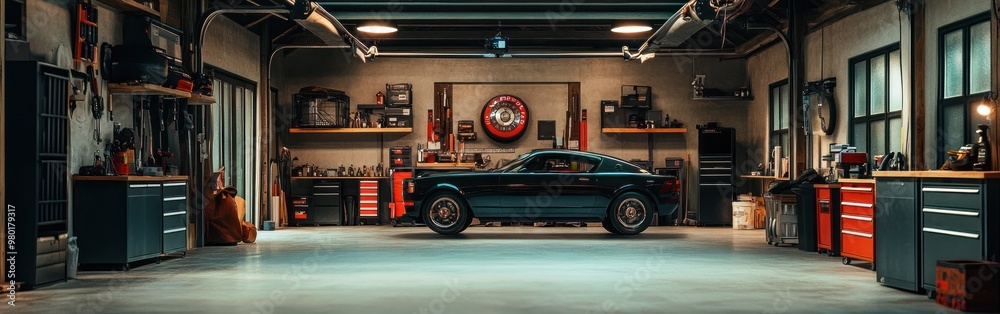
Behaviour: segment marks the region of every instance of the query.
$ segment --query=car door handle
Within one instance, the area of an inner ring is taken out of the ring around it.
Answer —
[[[583,177],[584,178],[578,178],[579,181],[588,181],[591,179],[587,178]]]

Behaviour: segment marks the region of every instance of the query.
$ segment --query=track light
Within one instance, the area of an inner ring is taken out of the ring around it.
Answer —
[[[652,30],[652,26],[648,23],[635,21],[621,21],[616,23],[615,23],[611,29],[612,32],[619,33],[637,33],[646,32]]]
[[[398,28],[392,23],[388,21],[366,21],[359,24],[356,29],[361,32],[377,34],[384,34],[397,32]]]

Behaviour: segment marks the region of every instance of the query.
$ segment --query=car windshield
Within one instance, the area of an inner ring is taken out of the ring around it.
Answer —
[[[513,169],[521,168],[519,167],[527,161],[529,154],[522,154],[515,159],[510,161],[494,170],[496,172],[509,172]]]

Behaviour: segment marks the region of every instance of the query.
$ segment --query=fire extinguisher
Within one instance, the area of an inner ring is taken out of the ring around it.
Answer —
[[[384,103],[384,95],[382,92],[378,92],[376,95],[376,104],[379,105],[383,105]]]

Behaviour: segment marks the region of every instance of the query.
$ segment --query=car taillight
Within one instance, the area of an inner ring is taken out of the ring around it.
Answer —
[[[680,191],[680,181],[678,180],[666,180],[662,186],[661,185],[660,193],[679,193]]]
[[[415,192],[415,183],[414,185],[413,181],[407,181],[406,183],[405,181],[405,186],[406,192],[411,194]]]

